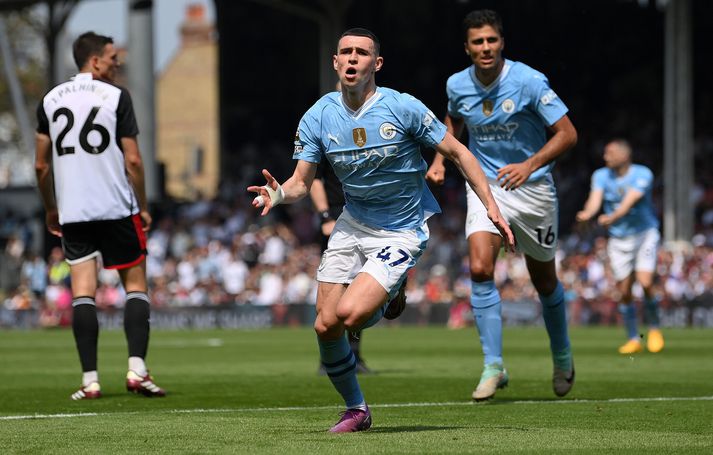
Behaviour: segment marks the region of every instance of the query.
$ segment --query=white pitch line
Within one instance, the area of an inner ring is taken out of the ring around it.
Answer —
[[[713,396],[700,396],[698,397],[653,397],[631,398],[618,398],[599,400],[593,399],[543,400],[496,401],[491,404],[507,405],[576,404],[610,404],[640,402],[664,402],[687,401],[713,401]],[[205,409],[201,408],[191,409],[157,410],[158,413],[179,414],[232,413],[253,412],[276,412],[342,409],[337,406],[297,406],[291,407],[247,408],[221,408]],[[141,414],[137,411],[131,412],[81,413],[40,414],[0,416],[0,421],[44,419],[55,419],[104,416],[117,416]],[[410,403],[372,404],[370,408],[399,408],[432,407],[477,406],[485,406],[489,403],[480,404],[465,402],[432,402]]]
[[[68,418],[85,417],[98,416],[103,414],[99,413],[78,413],[74,414],[64,413],[59,414],[45,414],[25,415],[21,415],[1,416],[0,420],[18,420],[41,419]]]

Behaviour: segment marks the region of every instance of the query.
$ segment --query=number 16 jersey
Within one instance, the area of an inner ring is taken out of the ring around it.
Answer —
[[[138,204],[127,174],[120,138],[137,136],[138,130],[129,93],[124,89],[102,81],[93,79],[91,73],[80,73],[70,80],[57,86],[47,93],[38,107],[37,114],[38,123],[37,132],[50,136],[52,144],[52,164],[55,194],[61,224],[98,220],[111,220],[124,218],[139,212]]]

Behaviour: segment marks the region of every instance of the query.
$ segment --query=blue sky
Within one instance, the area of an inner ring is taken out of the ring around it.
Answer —
[[[98,33],[113,37],[117,45],[125,47],[128,43],[127,31],[128,27],[128,0],[83,0],[78,4],[65,26],[65,32],[72,38],[85,31],[92,30]],[[213,0],[154,0],[153,4],[154,34],[154,55],[156,72],[160,72],[175,53],[180,43],[179,28],[185,17],[187,5],[196,3],[205,5],[208,21],[215,22],[215,12]]]

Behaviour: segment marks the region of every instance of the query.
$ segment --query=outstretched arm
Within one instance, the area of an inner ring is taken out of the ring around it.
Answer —
[[[539,151],[523,162],[519,163],[512,163],[502,167],[498,173],[497,179],[501,182],[501,186],[507,190],[513,190],[525,183],[531,174],[541,167],[549,163],[576,145],[577,141],[577,132],[567,115],[565,115],[550,127],[554,134]]]
[[[591,191],[585,204],[583,210],[579,211],[576,215],[576,220],[579,222],[585,222],[589,220],[597,214],[601,208],[602,203],[603,199],[603,189],[596,189]]]
[[[426,174],[426,180],[437,185],[441,185],[444,183],[445,173],[444,156],[437,153],[434,157],[433,161]],[[457,138],[461,136],[464,124],[464,120],[461,118],[454,118],[447,114],[444,120],[444,123],[447,128],[447,132]]]
[[[316,173],[317,168],[317,164],[299,160],[291,177],[281,185],[275,179],[265,168],[261,171],[267,182],[265,186],[250,186],[246,190],[258,194],[251,204],[255,207],[264,207],[261,213],[261,217],[265,215],[275,206],[281,203],[285,203],[289,204],[298,201],[308,194]]]
[[[478,197],[483,203],[487,210],[488,217],[498,229],[505,241],[505,246],[506,250],[514,250],[515,244],[515,240],[508,224],[502,216],[490,190],[487,179],[479,163],[472,153],[450,133],[446,133],[444,139],[437,145],[436,150],[454,163],[473,189]]]

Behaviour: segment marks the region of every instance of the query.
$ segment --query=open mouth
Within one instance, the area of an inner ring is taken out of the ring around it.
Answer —
[[[348,77],[352,78],[356,76],[357,72],[356,68],[350,67],[352,68],[348,68],[345,73],[347,77]]]

